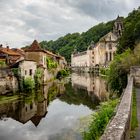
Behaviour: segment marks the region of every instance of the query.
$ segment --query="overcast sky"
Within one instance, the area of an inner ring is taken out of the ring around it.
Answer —
[[[115,19],[118,15],[123,16],[127,16],[129,12],[136,8],[140,6],[140,0],[0,0],[0,44],[7,44],[11,47],[21,47],[25,45],[29,44],[35,39],[40,41],[45,40],[54,40],[61,36],[62,36],[68,33],[79,32],[83,32],[100,22],[105,22],[109,20]]]

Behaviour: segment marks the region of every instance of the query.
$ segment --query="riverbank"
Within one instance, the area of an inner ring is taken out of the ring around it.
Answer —
[[[94,114],[93,115],[92,121],[90,125],[89,126],[88,130],[85,132],[84,133],[84,140],[91,140],[89,139],[95,140],[99,139],[103,133],[107,125],[112,117],[115,113],[115,109],[119,101],[118,99],[114,99],[116,100],[111,100],[107,102],[102,103],[101,106],[100,105],[96,113]]]

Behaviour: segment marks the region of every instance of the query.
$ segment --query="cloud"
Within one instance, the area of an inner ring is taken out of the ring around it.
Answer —
[[[94,25],[98,23],[103,21],[107,21],[116,18],[117,14],[125,16],[134,8],[137,8],[140,3],[138,0],[122,0],[85,0],[49,0],[24,0],[20,1],[14,0],[0,0],[0,10],[1,8],[0,15],[0,38],[1,43],[8,44],[13,47],[20,47],[31,43],[36,37],[39,41],[43,40],[47,40],[56,39],[59,37],[68,33],[77,32],[81,32],[85,31]]]

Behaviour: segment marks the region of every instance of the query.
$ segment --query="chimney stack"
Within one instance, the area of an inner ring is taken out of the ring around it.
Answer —
[[[7,50],[9,50],[9,46],[7,46]]]

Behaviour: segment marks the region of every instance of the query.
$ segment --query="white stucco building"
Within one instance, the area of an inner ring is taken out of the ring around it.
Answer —
[[[24,61],[20,61],[19,64],[20,76],[23,77],[25,78],[23,79],[29,78],[27,77],[32,77],[34,80],[35,73],[37,69],[37,63],[33,61],[27,60],[22,60]]]
[[[72,54],[71,59],[71,66],[74,67],[88,67],[93,66],[93,61],[92,60],[93,58],[92,57],[94,52],[92,51],[94,50],[86,50],[88,51],[81,52],[75,53],[77,54]]]

